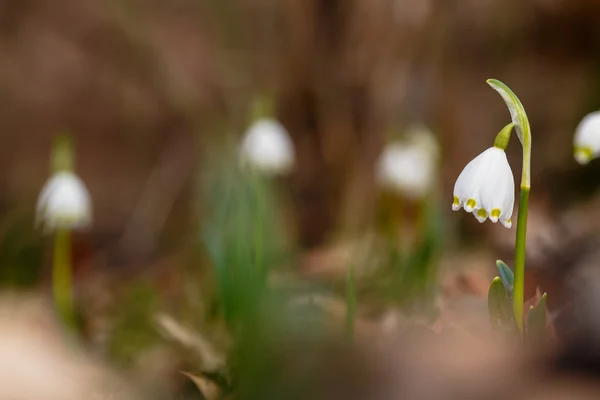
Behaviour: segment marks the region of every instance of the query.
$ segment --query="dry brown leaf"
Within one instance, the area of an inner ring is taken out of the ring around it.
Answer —
[[[187,348],[196,352],[200,358],[204,370],[209,371],[218,371],[224,369],[226,364],[225,356],[218,352],[216,348],[199,332],[190,330],[168,315],[162,313],[155,316],[155,322],[163,334]]]
[[[221,390],[217,384],[210,380],[203,377],[199,376],[183,371],[180,372],[190,379],[196,386],[206,400],[215,400],[221,398]]]

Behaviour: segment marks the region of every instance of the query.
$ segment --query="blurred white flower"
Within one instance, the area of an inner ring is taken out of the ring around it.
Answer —
[[[600,112],[593,112],[584,117],[577,127],[574,137],[574,158],[581,164],[585,164],[600,155]]]
[[[437,142],[433,134],[426,128],[420,125],[415,125],[408,129],[405,140],[392,142],[386,146],[378,161],[377,170],[377,180],[382,187],[414,199],[423,198],[433,186],[436,176],[437,160],[439,151]]]
[[[38,199],[36,209],[37,219],[38,223],[42,222],[47,230],[84,228],[90,225],[92,221],[91,200],[86,187],[82,180],[75,173],[65,171],[54,174],[45,184]]]
[[[240,160],[243,166],[248,166],[268,175],[279,175],[289,173],[293,168],[295,163],[295,159],[293,143],[287,131],[278,121],[271,119],[260,119],[251,125],[243,139],[240,148]]]
[[[504,150],[497,147],[491,147],[472,160],[462,171],[457,180],[454,187],[454,198],[452,208],[455,212],[463,206],[466,212],[472,212],[479,222],[483,222],[489,217],[491,221],[495,223],[499,220],[505,227],[510,228],[514,204],[514,178]]]

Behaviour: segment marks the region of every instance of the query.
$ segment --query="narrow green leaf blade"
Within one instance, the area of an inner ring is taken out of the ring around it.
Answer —
[[[544,293],[536,307],[531,306],[529,310],[528,315],[527,338],[537,341],[542,341],[544,337],[546,325],[546,309],[547,295],[548,294]]]
[[[514,321],[511,304],[501,279],[500,277],[495,277],[490,286],[488,294],[488,307],[491,323],[494,328],[509,328],[514,325]]]
[[[514,287],[514,274],[512,270],[501,260],[497,260],[496,265],[501,279],[506,291],[510,298]]]

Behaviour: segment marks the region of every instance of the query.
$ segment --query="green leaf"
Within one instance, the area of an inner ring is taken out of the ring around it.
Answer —
[[[545,330],[546,326],[546,305],[547,295],[548,294],[544,293],[536,307],[530,306],[527,319],[528,323],[527,328],[527,338],[538,341],[540,341],[544,339]]]
[[[490,286],[488,294],[488,308],[492,325],[495,328],[508,328],[512,329],[514,325],[514,321],[511,304],[501,279],[500,277],[495,277]]]
[[[496,265],[501,279],[509,298],[510,298],[514,287],[514,274],[512,270],[501,260],[497,260]]]

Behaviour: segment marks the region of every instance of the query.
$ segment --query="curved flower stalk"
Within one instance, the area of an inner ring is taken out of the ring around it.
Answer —
[[[412,199],[420,199],[426,196],[433,187],[436,177],[437,162],[439,154],[439,147],[434,135],[425,127],[421,125],[414,125],[409,128],[406,139],[393,141],[385,147],[378,161],[377,170],[377,180],[382,187],[393,192],[400,194]]]
[[[523,334],[523,328],[524,284],[525,259],[526,243],[526,237],[528,206],[529,195],[531,182],[530,177],[531,151],[531,134],[529,120],[522,104],[515,94],[503,83],[494,79],[488,79],[487,83],[501,95],[509,109],[512,121],[523,149],[523,161],[520,191],[520,199],[516,232],[516,241],[514,273],[513,306],[513,311],[515,319],[521,333]]]
[[[54,173],[44,186],[38,199],[36,210],[36,220],[38,225],[43,225],[45,231],[54,233],[53,276],[52,275],[54,303],[65,323],[72,326],[74,322],[73,289],[71,265],[71,250],[70,231],[90,227],[92,220],[92,207],[89,193],[82,180],[73,172],[73,152],[70,141],[65,137],[59,137],[55,144],[52,159],[52,165]]]
[[[600,111],[593,112],[584,117],[577,127],[574,137],[574,156],[577,162],[581,164],[586,164],[593,159],[600,156]]]

